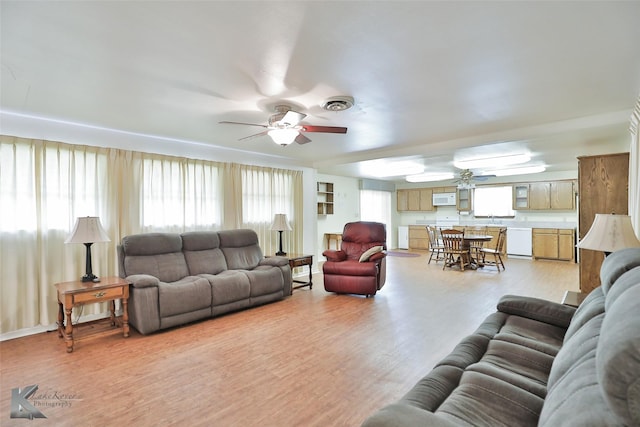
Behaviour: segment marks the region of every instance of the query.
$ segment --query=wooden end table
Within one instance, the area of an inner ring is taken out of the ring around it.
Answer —
[[[581,304],[588,294],[580,292],[570,291],[567,290],[563,296],[562,304],[570,306],[577,308]]]
[[[309,266],[309,277],[308,281],[305,281],[293,279],[292,281],[300,284],[300,285],[292,287],[292,290],[302,288],[308,286],[311,290],[313,285],[312,280],[312,273],[313,255],[293,254],[284,255],[289,258],[289,264],[292,270],[296,267],[306,266],[305,265]]]
[[[63,282],[55,284],[59,308],[58,317],[58,336],[65,339],[68,354],[72,352],[74,343],[72,317],[72,311],[73,307],[90,303],[97,303],[106,301],[110,301],[110,314],[111,326],[116,326],[115,305],[115,300],[120,299],[122,303],[122,326],[123,334],[125,338],[129,336],[129,332],[127,303],[129,295],[129,282],[118,277],[103,277],[98,283],[77,281]],[[66,315],[66,325],[65,322],[65,313]]]

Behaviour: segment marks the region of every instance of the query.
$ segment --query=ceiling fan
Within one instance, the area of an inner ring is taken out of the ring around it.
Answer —
[[[476,175],[469,169],[462,169],[459,174],[459,178],[456,182],[459,188],[472,188],[475,186],[474,181],[484,181],[491,177],[495,177],[495,175]]]
[[[277,144],[285,146],[295,142],[299,144],[305,144],[312,141],[301,132],[337,133],[344,134],[348,131],[346,127],[320,126],[301,124],[300,123],[307,115],[294,111],[288,105],[277,105],[275,108],[276,113],[269,117],[268,125],[229,121],[221,121],[218,123],[227,124],[237,124],[264,127],[265,131],[239,139],[243,140],[265,135],[269,135]]]

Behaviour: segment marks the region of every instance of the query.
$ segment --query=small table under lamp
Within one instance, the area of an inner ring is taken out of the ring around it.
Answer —
[[[596,214],[593,224],[582,240],[578,243],[577,247],[581,249],[586,249],[604,252],[606,258],[612,252],[625,248],[640,247],[640,242],[636,236],[632,225],[630,216],[626,215],[606,214]]]
[[[279,251],[275,254],[278,256],[284,256],[287,254],[283,251],[282,244],[282,231],[291,231],[292,229],[289,224],[287,218],[286,214],[275,214],[273,221],[271,225],[271,230],[279,232]]]
[[[98,242],[109,242],[110,240],[105,231],[101,225],[99,217],[78,217],[73,230],[69,236],[65,241],[65,243],[83,243],[86,247],[86,273],[81,279],[82,282],[98,282],[100,281],[98,277],[92,273],[91,250],[91,244]]]

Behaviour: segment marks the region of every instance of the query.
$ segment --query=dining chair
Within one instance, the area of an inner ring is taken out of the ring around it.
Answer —
[[[479,261],[482,257],[481,251],[483,248],[485,242],[481,241],[470,241],[470,247],[471,255],[474,259]],[[473,226],[469,227],[465,227],[464,232],[468,235],[486,236],[489,235],[488,230],[488,226]]]
[[[444,260],[444,245],[442,241],[438,236],[438,233],[435,227],[430,226],[426,226],[429,241],[430,255],[428,262],[429,264],[435,255],[435,260],[436,264],[439,260]]]
[[[459,230],[451,229],[445,229],[440,231],[444,247],[444,261],[443,270],[448,267],[458,264],[463,272],[465,267],[471,265],[471,254],[468,246],[465,248],[464,241],[464,232]]]
[[[489,248],[482,248],[480,252],[482,259],[482,264],[486,266],[487,265],[495,265],[500,273],[500,265],[504,271],[505,267],[502,259],[502,255],[506,236],[507,228],[501,228],[498,235],[495,249]],[[492,256],[494,260],[486,260],[487,255]]]

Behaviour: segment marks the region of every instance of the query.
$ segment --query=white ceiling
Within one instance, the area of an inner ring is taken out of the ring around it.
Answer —
[[[180,140],[245,150],[337,175],[371,177],[371,160],[390,158],[419,161],[430,171],[454,170],[451,160],[471,155],[502,154],[523,150],[532,153],[532,163],[548,165],[548,171],[576,170],[576,155],[608,153],[628,143],[629,116],[640,91],[640,1],[437,2],[433,1],[198,1],[1,1],[1,109],[6,113],[28,115]],[[222,119],[263,124],[282,100],[308,115],[302,123],[349,127],[347,135],[308,133],[313,143],[279,147],[266,137],[237,141],[262,129],[254,127],[219,124]],[[326,112],[320,106],[325,99],[341,94],[355,97],[355,107],[345,112]],[[373,162],[374,170],[383,170],[385,166]]]

